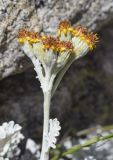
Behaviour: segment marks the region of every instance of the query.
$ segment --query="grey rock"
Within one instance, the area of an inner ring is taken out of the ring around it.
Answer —
[[[102,26],[103,26],[113,19],[113,0],[107,0],[109,1],[103,0],[68,0],[23,0],[0,0],[0,79],[2,79],[11,75],[14,74],[25,71],[25,70],[31,66],[30,62],[24,55],[20,45],[19,45],[17,41],[18,33],[19,29],[22,28],[27,27],[36,31],[42,31],[48,33],[54,33],[56,27],[60,20],[65,19],[70,20],[74,26],[76,23],[80,23],[89,28],[89,30],[100,30]]]

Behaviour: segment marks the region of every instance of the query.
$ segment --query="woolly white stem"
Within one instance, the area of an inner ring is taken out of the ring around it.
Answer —
[[[42,148],[40,160],[49,160],[49,151],[47,151],[47,142],[46,138],[48,134],[49,126],[49,115],[50,107],[51,95],[51,91],[46,91],[48,92],[44,92],[44,120],[43,124],[44,122],[43,127],[43,133]]]

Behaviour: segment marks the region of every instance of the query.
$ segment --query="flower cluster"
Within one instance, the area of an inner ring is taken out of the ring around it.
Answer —
[[[72,27],[70,23],[66,21],[61,21],[63,22],[60,22],[58,29],[58,34],[61,40],[72,40],[72,38],[79,38],[80,41],[86,43],[88,45],[88,49],[91,50],[96,47],[96,42],[97,44],[98,40],[97,34],[93,34],[93,32],[87,32],[89,31],[85,28],[79,25],[75,27]]]
[[[57,139],[56,139],[59,134],[60,129],[61,129],[59,121],[56,119],[50,119],[50,122],[49,120],[49,116],[50,104],[52,96],[57,88],[63,76],[73,62],[84,55],[89,51],[93,50],[95,48],[97,41],[98,43],[98,38],[96,34],[90,33],[87,30],[87,29],[81,26],[72,27],[70,23],[67,21],[63,21],[59,23],[57,34],[56,36],[44,35],[25,29],[20,30],[18,38],[19,43],[23,45],[23,49],[25,54],[30,58],[34,66],[34,68],[37,74],[37,78],[39,79],[44,96],[44,121],[43,134],[42,149],[41,153],[40,160],[48,160],[49,158],[49,151],[50,147],[55,148],[56,143]]]
[[[19,43],[23,44],[23,49],[25,53],[32,61],[35,67],[35,71],[36,71],[41,84],[41,86],[44,92],[46,92],[48,87],[51,91],[53,82],[56,76],[61,70],[65,68],[65,70],[69,67],[74,60],[86,54],[89,50],[93,50],[95,48],[97,41],[98,43],[98,38],[96,34],[90,33],[87,30],[87,29],[81,26],[72,27],[70,23],[67,21],[61,21],[58,27],[57,36],[55,37],[44,35],[42,35],[38,33],[29,31],[25,29],[20,30],[18,39]]]

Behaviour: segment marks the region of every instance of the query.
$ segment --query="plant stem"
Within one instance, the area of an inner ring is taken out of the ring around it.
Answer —
[[[44,122],[43,127],[43,133],[42,148],[40,160],[49,160],[49,151],[47,151],[47,145],[46,136],[48,135],[49,125],[49,115],[50,107],[51,95],[51,91],[48,91],[44,93],[44,120],[43,124]]]
[[[89,140],[88,140],[83,144],[79,144],[72,147],[63,152],[61,152],[57,153],[54,157],[51,158],[51,160],[58,160],[63,157],[68,156],[66,155],[72,154],[86,147],[89,147],[94,144],[99,142],[107,140],[105,141],[107,141],[112,138],[113,138],[113,133],[105,136],[96,136],[92,138]],[[61,150],[61,148],[58,149]]]
[[[98,128],[98,127],[102,130],[100,131],[103,132],[113,130],[113,125],[106,125],[108,126],[99,127],[101,126],[94,127],[93,127],[79,131],[76,133],[76,136],[80,137],[81,136],[91,134],[89,133],[95,132]]]
[[[113,138],[113,134],[110,134],[105,136],[99,137],[101,136],[94,137],[91,139],[87,141],[83,144],[76,145],[72,147],[66,151],[61,154],[61,157],[63,157],[69,154],[71,154],[75,152],[80,150],[81,149],[85,147],[91,146],[91,145],[101,141],[108,140],[112,138]]]
[[[66,72],[71,65],[73,63],[74,59],[70,59],[68,63],[66,65],[60,72],[56,80],[52,90],[52,96],[53,96],[55,92],[63,77]]]

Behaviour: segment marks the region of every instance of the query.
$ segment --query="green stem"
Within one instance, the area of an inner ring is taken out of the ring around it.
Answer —
[[[93,127],[79,131],[76,133],[76,136],[80,136],[87,135],[97,130],[98,129],[98,125],[97,127]],[[101,130],[101,132],[109,131],[113,129],[113,125],[109,125],[101,127],[99,126]]]
[[[83,148],[88,147],[98,142],[111,139],[112,137],[113,139],[113,133],[102,137],[98,136],[94,137],[91,139],[87,141],[83,144],[79,144],[72,147],[66,151],[58,153],[53,157],[52,156],[51,160],[59,160],[61,158],[66,156],[67,155],[72,154],[82,149]]]
[[[63,157],[69,154],[71,154],[75,152],[80,150],[81,149],[85,147],[87,147],[91,145],[101,141],[108,140],[111,138],[113,138],[113,134],[109,134],[111,135],[108,135],[101,137],[98,136],[93,138],[89,140],[83,144],[76,145],[72,147],[66,151],[62,153],[61,157]]]

